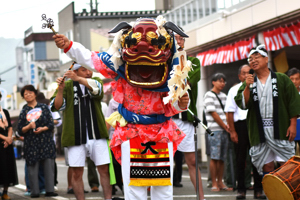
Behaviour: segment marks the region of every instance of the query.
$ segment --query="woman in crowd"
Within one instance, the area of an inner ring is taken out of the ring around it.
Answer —
[[[55,145],[52,136],[52,131],[54,127],[53,119],[50,111],[47,105],[37,102],[36,98],[37,94],[37,90],[31,85],[25,85],[21,90],[21,95],[25,100],[28,103],[23,107],[19,116],[18,127],[18,132],[24,136],[24,155],[28,169],[30,187],[31,189],[31,198],[38,198],[40,194],[39,187],[38,177],[39,165],[43,165],[44,170],[45,182],[46,195],[45,196],[49,197],[53,196],[57,196],[57,193],[54,193],[54,160],[56,155],[55,152]],[[35,121],[28,122],[26,118],[27,113],[34,108],[41,108],[42,112],[39,118]]]
[[[11,123],[10,116],[7,110],[3,109],[0,105],[0,186],[3,186],[2,200],[9,200],[10,198],[7,193],[8,189],[9,186],[13,186],[18,184],[18,180],[16,164],[14,152],[12,142],[13,142],[12,137],[13,132]],[[0,101],[2,97],[1,93],[0,92]]]

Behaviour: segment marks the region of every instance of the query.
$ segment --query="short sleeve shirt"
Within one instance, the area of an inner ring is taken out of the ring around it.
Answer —
[[[228,93],[226,102],[225,109],[224,109],[226,113],[229,112],[233,112],[234,114],[234,122],[236,122],[240,120],[246,120],[247,112],[247,110],[243,110],[238,107],[234,99],[234,98],[237,94],[238,89],[239,89],[242,84],[242,82],[234,86],[230,89]]]
[[[226,124],[227,124],[226,120],[226,116],[218,99],[214,93],[210,91],[209,91],[205,94],[204,99],[204,105],[207,123],[208,123],[208,127],[213,131],[223,130],[223,128],[219,126],[217,122],[214,121],[214,119],[210,113],[212,112],[216,112],[220,117],[222,121]],[[221,92],[218,94],[217,94],[223,105],[224,106],[225,106],[227,95]]]

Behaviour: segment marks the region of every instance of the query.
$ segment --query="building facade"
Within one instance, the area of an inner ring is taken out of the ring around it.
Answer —
[[[261,44],[265,44],[269,53],[269,67],[275,71],[284,73],[289,69],[293,67],[300,69],[299,61],[300,57],[300,28],[299,20],[300,14],[300,1],[296,0],[234,0],[230,1],[222,0],[194,0],[186,1],[180,6],[164,15],[168,20],[173,20],[182,27],[189,36],[185,43],[185,48],[188,54],[199,58],[202,66],[201,71],[201,80],[199,84],[198,99],[198,114],[202,113],[203,107],[203,97],[205,93],[212,88],[211,81],[211,76],[217,72],[221,72],[225,74],[227,78],[227,84],[224,90],[226,94],[232,85],[239,82],[237,74],[240,66],[247,63],[247,57],[251,47]],[[204,144],[204,129],[200,129],[201,135],[200,143],[202,147]],[[205,161],[205,155],[202,150],[202,157]]]

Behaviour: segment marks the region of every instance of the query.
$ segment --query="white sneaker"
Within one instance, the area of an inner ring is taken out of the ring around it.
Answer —
[[[58,191],[58,187],[56,186],[54,186],[54,191]]]

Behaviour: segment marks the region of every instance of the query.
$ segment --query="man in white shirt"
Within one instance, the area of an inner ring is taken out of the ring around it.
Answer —
[[[247,75],[250,69],[249,65],[245,64],[240,67],[238,73],[239,80],[242,82],[234,86],[229,90],[227,98],[225,107],[225,111],[227,114],[227,121],[230,128],[230,135],[231,139],[234,143],[234,147],[236,156],[236,164],[237,180],[238,184],[237,188],[238,192],[236,199],[245,199],[246,191],[245,176],[246,178],[245,171],[245,167],[246,169],[245,162],[247,166],[246,159],[249,155],[249,151],[250,145],[247,128],[246,118],[247,114],[247,110],[241,110],[236,104],[234,98],[236,95],[238,90],[242,84],[245,80]],[[253,169],[254,185],[254,190],[258,192],[262,192],[262,183],[261,185],[262,177],[258,173],[256,168],[252,165]]]

